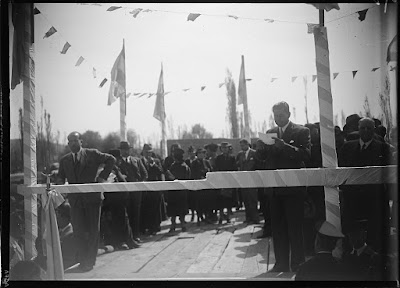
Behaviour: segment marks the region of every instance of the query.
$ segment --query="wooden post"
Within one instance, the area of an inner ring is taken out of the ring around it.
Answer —
[[[24,165],[24,184],[29,186],[37,184],[36,142],[35,91],[35,85],[34,81],[35,77],[34,58],[34,44],[30,42],[31,31],[33,31],[33,20],[33,3],[15,5],[22,5],[25,10],[26,19],[25,20],[25,31],[29,36],[24,38],[25,44],[27,48],[24,66],[24,71],[26,71],[27,75],[23,80],[23,120],[24,124],[23,141]],[[25,238],[25,244],[24,249],[25,255],[25,260],[29,260],[38,254],[35,248],[35,241],[38,235],[37,216],[38,218],[37,203],[37,195],[29,194],[31,195],[24,195]]]
[[[323,167],[330,168],[334,168],[338,167],[333,119],[333,113],[330,75],[329,50],[326,27],[324,27],[324,10],[320,8],[319,13],[320,26],[314,28],[314,34],[316,57],[317,78],[318,86],[318,93],[320,120],[320,132],[322,161]],[[335,226],[339,230],[341,230],[341,220],[339,198],[339,192],[338,187],[332,187],[324,186],[326,211],[326,220]]]

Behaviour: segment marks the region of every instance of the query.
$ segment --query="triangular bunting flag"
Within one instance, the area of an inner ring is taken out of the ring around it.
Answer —
[[[166,93],[165,91],[164,96],[172,92],[170,91],[167,92]]]
[[[381,68],[379,67],[375,67],[377,68],[374,68],[370,71],[374,72],[379,69]]]
[[[126,95],[126,99],[127,98],[133,93],[129,93]]]
[[[368,9],[364,9],[366,10],[359,11],[357,12],[359,16],[358,18],[360,21],[364,21],[366,17],[366,12],[367,14]]]
[[[154,93],[150,93],[148,97],[149,98],[153,96],[154,95],[156,94]],[[165,94],[164,93],[164,95],[165,95]]]
[[[101,83],[100,82],[99,88],[103,87],[106,82],[107,82],[107,78],[104,78]]]
[[[291,78],[291,82],[294,82],[297,78],[297,76],[295,76]]]
[[[272,23],[275,21],[272,19],[264,19],[264,21],[266,21],[268,23]]]
[[[338,73],[333,73],[333,79],[337,79],[335,78],[340,74]]]
[[[271,83],[278,79],[279,78],[271,78]]]
[[[391,66],[390,69],[390,71],[395,71],[397,68],[397,66]]]
[[[132,15],[135,19],[137,16],[143,9],[139,8],[135,9],[132,11],[128,13],[132,14]]]
[[[71,46],[67,41],[64,45],[63,49],[61,49],[63,50],[59,52],[62,54],[66,54],[66,53]]]
[[[132,95],[137,96],[141,94],[142,93],[135,93]]]
[[[93,71],[93,78],[96,78],[97,77],[96,70],[93,66],[92,73]]]
[[[187,21],[194,21],[202,14],[194,13],[190,13],[187,18]]]
[[[312,75],[312,82],[314,82],[316,80],[317,76],[318,75]]]
[[[247,78],[246,81],[252,81],[252,79],[251,78]]]
[[[146,9],[141,12],[145,13],[148,12],[152,12],[152,10],[148,9]]]
[[[308,27],[307,33],[309,34],[313,34],[314,30],[314,28],[319,26],[319,24],[307,23],[307,29]]]
[[[119,6],[111,6],[111,7],[106,10],[109,11],[114,11],[123,7]]]
[[[84,59],[81,55],[75,65],[76,67],[80,65],[84,60]]]
[[[238,18],[240,18],[234,15],[228,15],[228,17],[234,18],[236,21]]]
[[[41,13],[36,6],[34,9],[34,15],[40,14]]]
[[[353,76],[353,80],[356,75],[358,71],[359,70],[354,70],[356,71],[352,71]]]
[[[52,26],[48,31],[49,32],[46,32],[43,38],[44,39],[49,37],[58,31]]]
[[[147,95],[149,93],[142,93],[137,97],[140,98]]]
[[[207,86],[202,86],[201,89],[202,92],[206,87]]]
[[[220,88],[224,85],[226,84],[224,83],[220,83],[219,85],[219,89]]]
[[[188,89],[183,89],[184,92],[186,92],[192,88],[186,88]]]

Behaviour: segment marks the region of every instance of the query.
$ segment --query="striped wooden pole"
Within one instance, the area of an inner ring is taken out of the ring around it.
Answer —
[[[23,136],[24,174],[24,185],[33,185],[37,184],[36,142],[35,93],[35,85],[34,81],[35,77],[34,52],[34,45],[29,42],[30,37],[26,37],[25,45],[29,48],[28,54],[26,58],[25,69],[29,76],[23,79]],[[27,261],[38,254],[35,248],[35,241],[38,235],[37,216],[38,218],[37,203],[37,195],[24,195],[25,238],[24,256]],[[31,35],[33,22],[30,17],[33,17],[33,3],[28,4],[18,4],[23,6],[26,11],[27,19],[25,19],[25,31],[27,35]]]
[[[327,32],[326,27],[323,27],[323,19],[321,25],[314,28],[314,34],[316,57],[317,78],[318,88],[318,94],[320,117],[320,133],[321,143],[322,161],[323,167],[330,168],[334,168],[338,167],[335,143],[335,139],[333,119],[333,113],[330,75],[329,52],[328,45]],[[324,186],[326,211],[326,219],[341,231],[341,223],[339,199],[339,192],[338,187],[330,187]]]
[[[120,97],[120,133],[121,141],[126,141],[126,79],[125,60],[125,41],[123,38],[123,62],[124,60],[123,67],[123,73],[125,81],[124,82],[124,91],[122,95]]]

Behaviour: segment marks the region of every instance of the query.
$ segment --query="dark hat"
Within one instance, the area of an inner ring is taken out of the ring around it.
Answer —
[[[179,148],[175,148],[174,153],[174,155],[183,155],[184,154],[184,150],[182,148],[178,147]]]
[[[196,151],[196,154],[203,153],[204,152],[205,154],[206,150],[207,149],[202,148],[198,148]]]
[[[192,145],[191,144],[188,148],[188,152],[190,153],[195,151],[195,147]]]
[[[320,234],[332,237],[341,238],[345,236],[334,226],[334,225],[327,221],[324,221],[320,226],[318,229],[318,231]]]
[[[149,152],[153,152],[152,147],[152,145],[150,144],[144,144],[143,147],[143,149],[141,150]]]
[[[120,144],[121,145],[117,148],[120,149],[128,149],[132,148],[127,141],[121,141]]]
[[[109,150],[108,154],[110,154],[116,158],[117,158],[121,157],[121,153],[119,149],[111,149],[113,150]],[[124,149],[123,147],[122,149]]]
[[[227,142],[222,142],[220,145],[220,149],[224,147],[229,147],[230,144]]]
[[[208,149],[214,152],[216,152],[219,146],[217,145],[219,144],[211,143],[209,144],[207,144],[203,147],[206,149]]]
[[[362,118],[357,114],[353,114],[346,117],[346,124],[349,125],[358,125],[358,121]]]

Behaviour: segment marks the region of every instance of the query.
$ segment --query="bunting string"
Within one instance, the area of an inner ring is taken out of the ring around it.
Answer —
[[[335,22],[341,19],[356,15],[358,15],[358,19],[361,21],[363,21],[365,19],[367,11],[376,8],[380,6],[376,4],[368,8],[358,11],[343,16],[332,20],[330,21],[328,21],[324,24],[326,25],[330,23]]]

